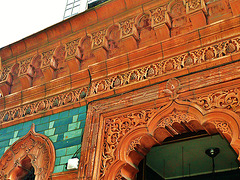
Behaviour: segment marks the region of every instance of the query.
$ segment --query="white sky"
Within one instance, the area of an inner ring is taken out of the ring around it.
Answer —
[[[17,41],[48,27],[61,21],[62,21],[67,0],[0,0],[0,48]]]

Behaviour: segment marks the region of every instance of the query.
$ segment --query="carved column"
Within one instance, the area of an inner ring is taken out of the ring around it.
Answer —
[[[206,25],[206,18],[204,12],[207,12],[204,0],[184,0],[184,4],[186,5],[186,12],[189,16],[190,19],[192,23],[193,29],[196,29],[202,27]]]
[[[139,39],[139,35],[137,29],[135,25],[135,18],[130,18],[130,19],[120,22],[120,30],[121,46],[122,44],[121,50],[125,52],[126,51],[131,51],[138,48],[137,43],[137,42]]]
[[[97,32],[92,33],[92,48],[94,56],[96,57],[96,61],[99,62],[102,60],[103,60],[107,59],[107,55],[108,43],[106,37],[106,30],[104,29],[105,30],[101,30]]]
[[[171,21],[169,15],[165,6],[163,7],[159,7],[155,9],[151,10],[150,9],[151,17],[151,25],[153,29],[154,29],[156,33],[157,39],[161,41],[162,40],[169,38],[170,36]]]

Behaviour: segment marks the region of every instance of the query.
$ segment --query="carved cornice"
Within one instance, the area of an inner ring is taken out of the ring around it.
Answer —
[[[209,46],[205,47],[195,50],[167,59],[161,60],[155,63],[120,74],[113,76],[107,78],[102,80],[92,82],[91,91],[91,95],[98,94],[102,92],[110,90],[116,87],[119,87],[136,82],[142,81],[146,79],[160,76],[170,72],[174,72],[191,66],[199,64],[225,56],[239,51],[240,47],[240,38],[239,37],[228,40]]]

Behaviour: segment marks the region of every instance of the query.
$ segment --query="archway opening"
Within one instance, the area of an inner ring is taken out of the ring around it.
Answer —
[[[163,141],[161,145],[157,145],[152,147],[150,151],[139,164],[138,167],[139,171],[136,175],[136,180],[149,180],[154,179],[163,180],[167,179],[176,180],[184,179],[189,180],[196,180],[203,179],[210,180],[217,179],[222,180],[237,179],[240,175],[239,167],[239,163],[237,159],[238,155],[236,153],[230,145],[228,141],[219,134],[214,134],[210,135],[205,131],[200,131],[195,133],[186,133],[171,137],[167,138]],[[212,159],[204,152],[210,148],[215,148],[215,147],[219,148],[220,152],[214,159],[214,171],[213,168]]]
[[[32,167],[31,159],[27,156],[25,157],[24,157],[12,171],[10,174],[10,179],[13,180],[35,180],[35,173],[34,175],[35,170],[33,166]]]

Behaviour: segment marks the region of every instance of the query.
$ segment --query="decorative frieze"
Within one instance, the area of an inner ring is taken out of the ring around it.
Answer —
[[[98,94],[98,93],[110,90],[116,87],[120,87],[135,82],[144,80],[150,78],[159,76],[170,72],[179,70],[193,65],[200,64],[209,60],[212,60],[232,53],[239,52],[240,46],[240,37],[225,41],[224,41],[214,45],[202,48],[182,54],[173,58],[165,59],[155,63],[120,74],[98,81],[92,82],[91,91],[91,95]]]
[[[0,122],[3,122],[17,119],[19,118],[28,116],[34,114],[44,111],[49,110],[55,107],[60,107],[67,104],[71,103],[75,103],[86,97],[87,89],[87,87],[83,87],[81,88],[60,94],[56,96],[49,97],[39,101],[27,104],[4,111],[1,111],[0,114]]]

